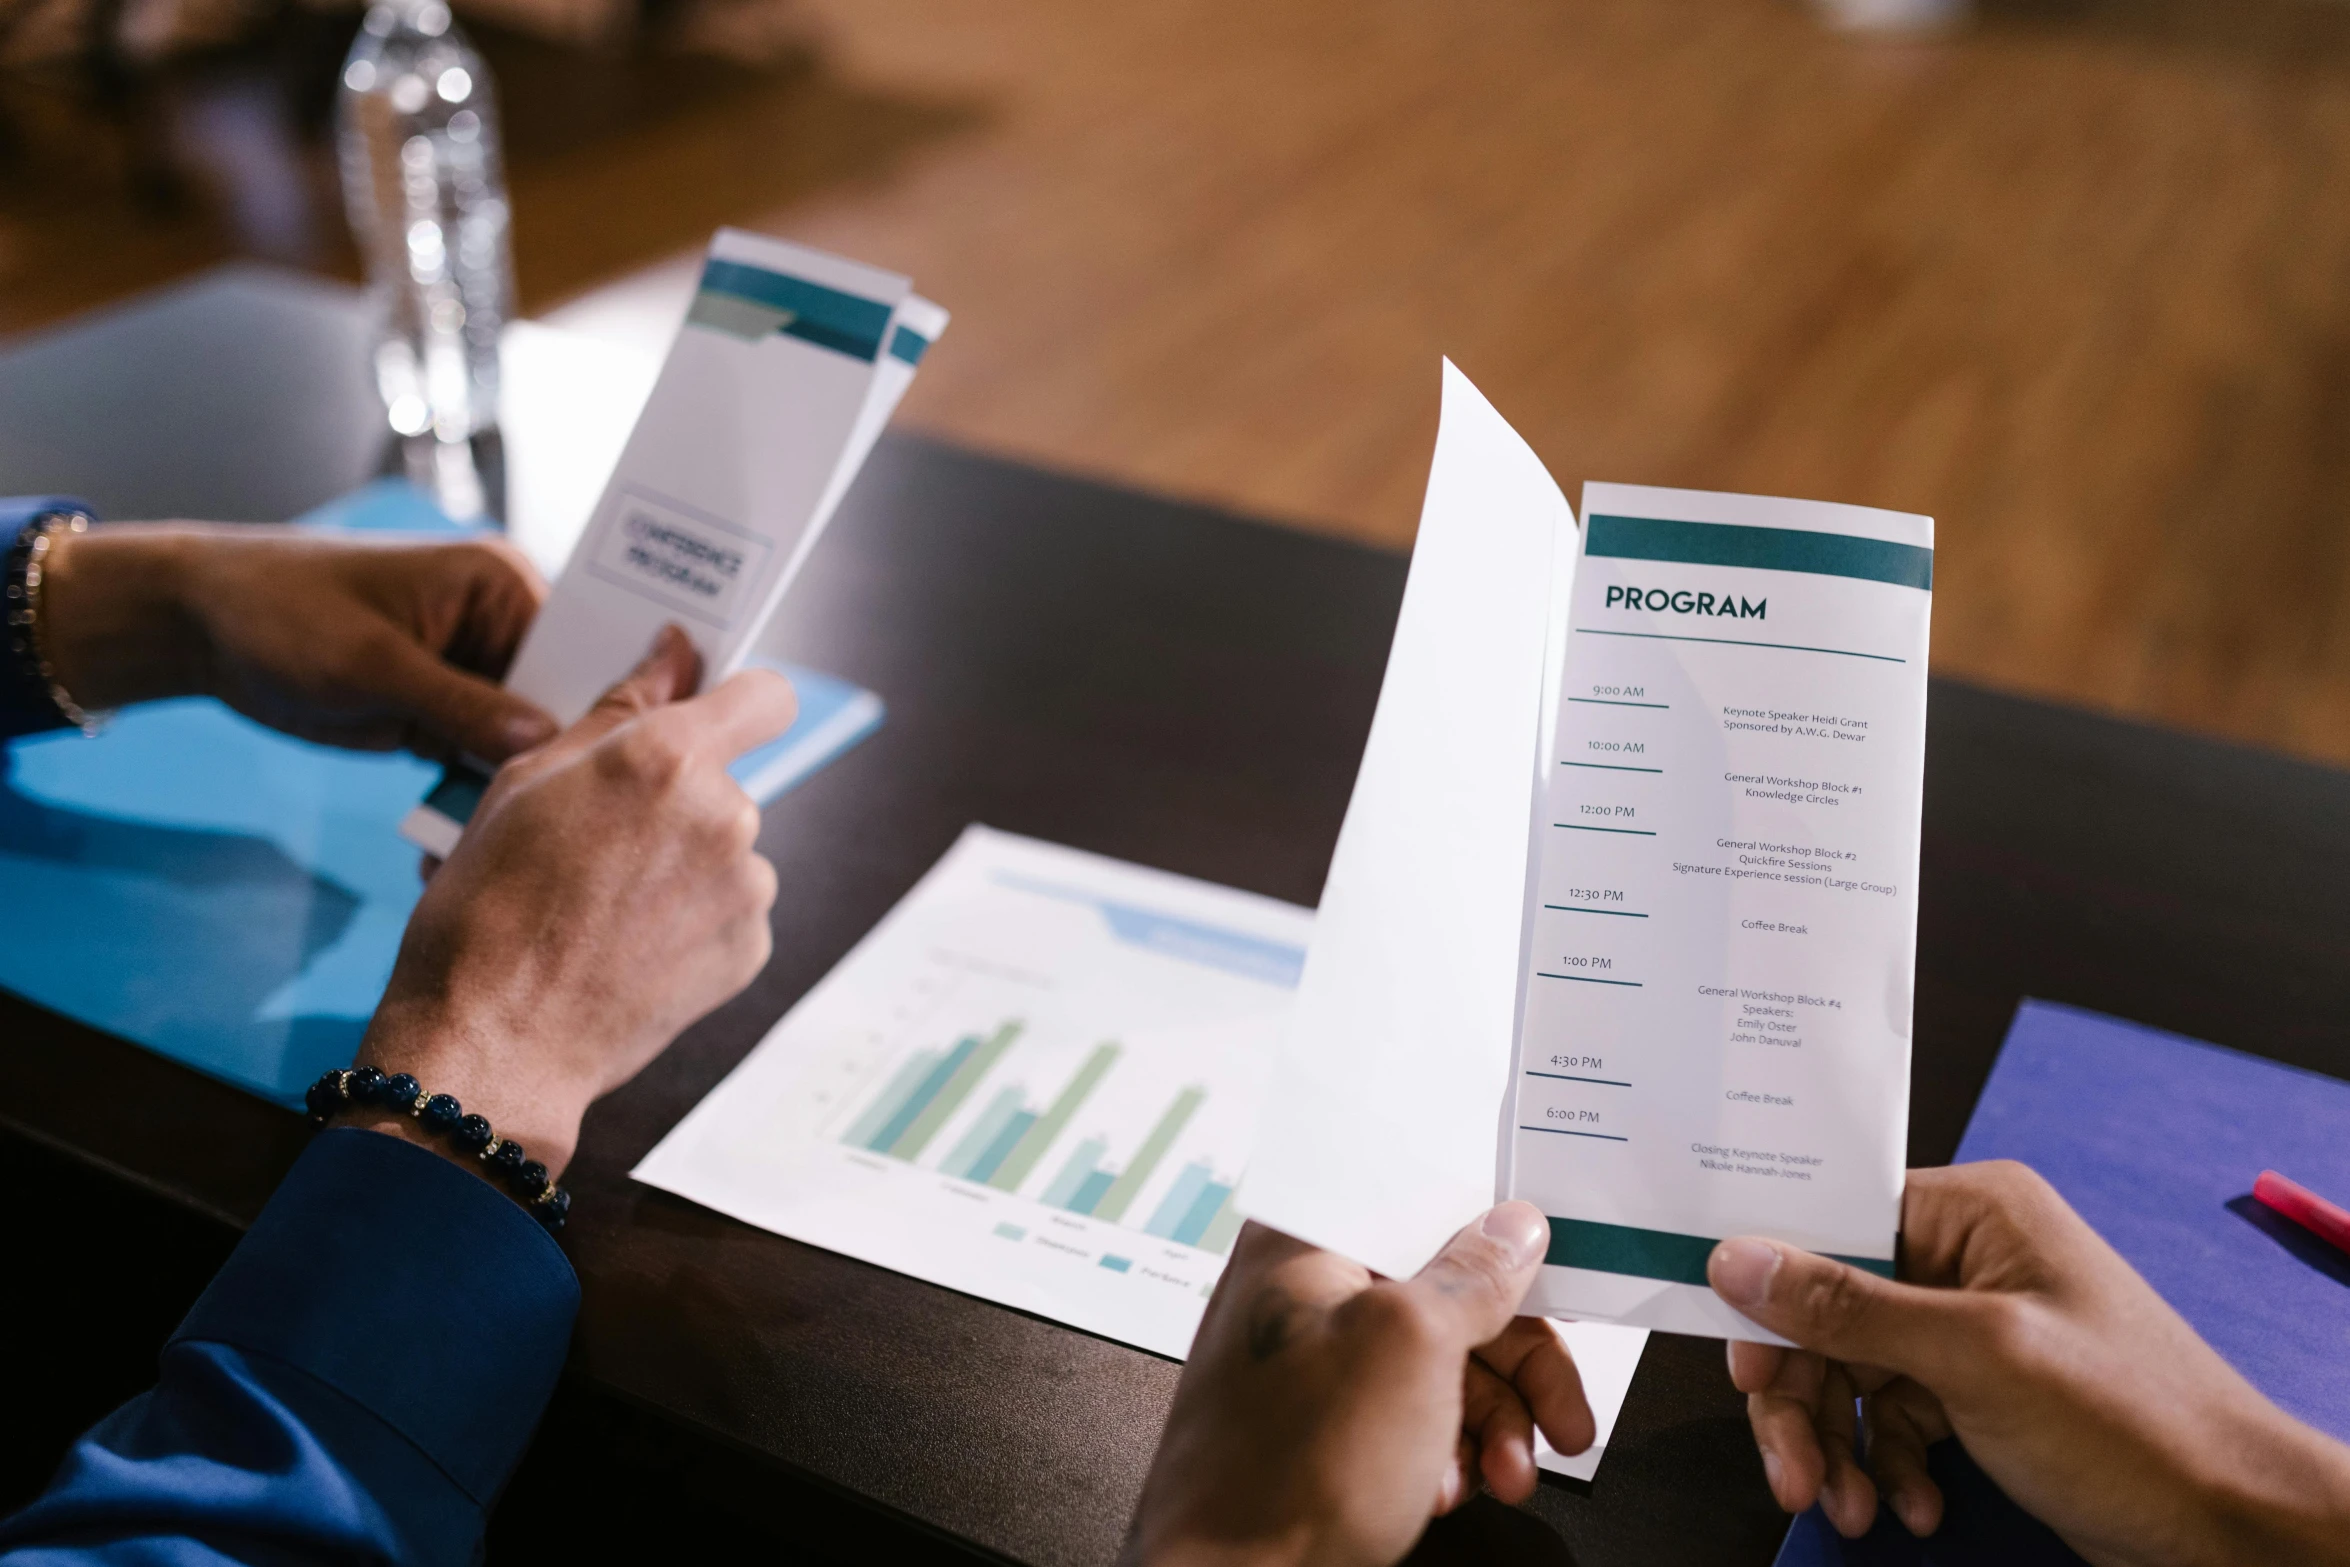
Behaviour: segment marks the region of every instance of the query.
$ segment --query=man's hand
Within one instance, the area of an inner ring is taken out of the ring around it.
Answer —
[[[2003,1162],[1910,1171],[1903,1210],[1901,1284],[1773,1241],[1725,1240],[1709,1259],[1714,1290],[1753,1321],[1805,1347],[1803,1352],[1733,1341],[1728,1354],[1777,1499],[1792,1512],[1819,1502],[1841,1533],[1856,1538],[1871,1525],[1880,1493],[1913,1534],[1930,1534],[1941,1522],[1943,1499],[1926,1473],[1926,1446],[1952,1434],[2008,1494],[2093,1562],[2147,1567],[2350,1562],[2350,1450],[2282,1414],[2219,1357],[2040,1177],[2021,1165]],[[1865,1400],[1870,1474],[1855,1462],[1855,1397]]]
[[[1380,1281],[1352,1262],[1252,1224],[1244,1228],[1196,1338],[1129,1537],[1127,1559],[1153,1567],[1186,1562],[1384,1564],[1401,1559],[1434,1516],[1470,1498],[1483,1481],[1505,1500],[1522,1501],[1537,1483],[1531,1441],[1536,1422],[1562,1452],[1588,1448],[1595,1428],[1573,1360],[1547,1321],[1513,1317],[1545,1254],[1548,1224],[1533,1206],[1513,1201],[1488,1212],[1408,1282]]]
[[[689,1025],[740,991],[762,969],[771,949],[767,914],[777,891],[773,866],[753,850],[760,823],[757,807],[725,771],[731,760],[784,732],[796,712],[790,684],[770,671],[748,670],[695,697],[700,662],[689,640],[672,625],[642,664],[569,731],[500,770],[454,853],[432,878],[411,919],[390,983],[360,1051],[361,1062],[414,1075],[429,1091],[453,1094],[557,1175],[571,1156],[586,1106],[633,1076]]]
[[[209,694],[263,723],[313,741],[361,749],[405,748],[439,759],[466,752],[495,763],[552,737],[556,725],[541,709],[497,685],[545,594],[544,585],[521,555],[502,541],[421,542],[325,535],[288,527],[118,523],[54,539],[46,571],[40,632],[60,684],[82,707],[97,710],[168,696]]]

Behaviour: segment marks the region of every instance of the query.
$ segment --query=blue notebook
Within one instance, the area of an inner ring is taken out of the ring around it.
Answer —
[[[2293,1416],[2348,1441],[2350,1434],[2350,1260],[2250,1199],[2255,1176],[2270,1167],[2339,1202],[2350,1199],[2350,1083],[2076,1008],[2027,1000],[2017,1014],[1956,1155],[1959,1162],[2008,1157],[2035,1167],[2246,1378]],[[1935,1457],[1957,1477],[1968,1505],[1952,1508],[1951,1538],[1916,1543],[1887,1515],[1863,1542],[1841,1542],[1816,1510],[1798,1521],[1778,1559],[1783,1567],[1814,1563],[1950,1563],[2077,1560],[2060,1543],[2014,1509],[1951,1443]]]
[[[395,831],[441,770],[407,755],[347,753],[280,736],[205,698],[152,703],[124,711],[97,740],[62,732],[9,743],[0,812],[0,987],[278,1102],[297,1106],[308,1083],[329,1066],[348,1064],[389,975],[403,927],[420,891],[417,853]],[[800,713],[789,733],[736,762],[732,773],[761,804],[791,788],[876,728],[884,713],[877,696],[829,675],[778,664],[797,686]],[[460,532],[405,483],[385,480],[321,508],[302,521],[317,527]]]

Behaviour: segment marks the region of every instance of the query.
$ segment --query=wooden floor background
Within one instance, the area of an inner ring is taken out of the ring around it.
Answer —
[[[2350,764],[2350,7],[2337,0],[2086,0],[1990,4],[1963,34],[1905,44],[1831,34],[1792,0],[808,0],[715,0],[635,50],[572,55],[483,30],[507,102],[524,304],[540,310],[694,246],[720,221],[759,227],[909,271],[956,316],[902,418],[972,444],[1388,545],[1409,542],[1433,431],[1440,353],[1456,359],[1559,476],[1791,494],[1932,512],[1940,526],[1935,661],[1941,671]],[[124,140],[38,78],[11,84],[19,153],[0,191],[0,330],[30,325],[233,253],[350,270],[302,73],[284,49],[217,56],[174,71],[158,119],[195,192],[178,217],[141,216],[124,195]],[[732,39],[730,60],[680,50],[685,34]]]

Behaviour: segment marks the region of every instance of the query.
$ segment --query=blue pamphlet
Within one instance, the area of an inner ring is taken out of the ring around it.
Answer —
[[[439,768],[406,755],[344,752],[278,735],[207,699],[180,699],[128,708],[94,741],[67,731],[10,743],[0,810],[0,987],[283,1104],[295,1105],[321,1070],[349,1062],[390,973],[403,927],[421,889],[416,850],[397,836],[397,824],[439,777]],[[883,710],[874,694],[822,673],[779,665],[798,688],[800,715],[784,737],[738,760],[731,771],[761,804],[792,787],[875,728]],[[387,480],[332,503],[302,520],[312,526],[434,532],[455,531],[416,490]]]
[[[2350,1196],[2350,1083],[2076,1008],[2028,1000],[2020,1007],[1956,1155],[1959,1162],[2008,1157],[2033,1166],[2231,1364],[2288,1413],[2339,1438],[2350,1437],[2350,1259],[2251,1200],[2253,1180],[2269,1167],[2341,1203]],[[1950,1523],[1931,1541],[1914,1541],[1886,1514],[1864,1541],[1842,1542],[1816,1509],[1798,1520],[1778,1558],[1781,1567],[1815,1564],[2077,1561],[2053,1536],[2021,1514],[1949,1443],[1934,1455],[1958,1477],[1966,1506],[1953,1499]]]

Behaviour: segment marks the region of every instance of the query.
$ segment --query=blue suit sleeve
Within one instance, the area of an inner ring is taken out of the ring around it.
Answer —
[[[158,1383],[77,1441],[47,1492],[0,1528],[0,1565],[137,1564],[147,1567],[345,1563],[469,1563],[477,1558],[488,1510],[525,1448],[559,1376],[578,1303],[577,1280],[555,1241],[508,1196],[434,1153],[377,1132],[334,1128],[317,1137],[164,1350]]]
[[[63,727],[63,720],[46,693],[17,674],[11,658],[10,667],[0,670],[0,742],[19,735]],[[67,496],[37,496],[31,497],[0,498],[0,555],[5,555],[31,523],[43,514],[62,509],[88,512],[87,504]],[[8,657],[5,640],[0,640],[0,660]],[[10,602],[6,607],[12,613],[17,606]]]

